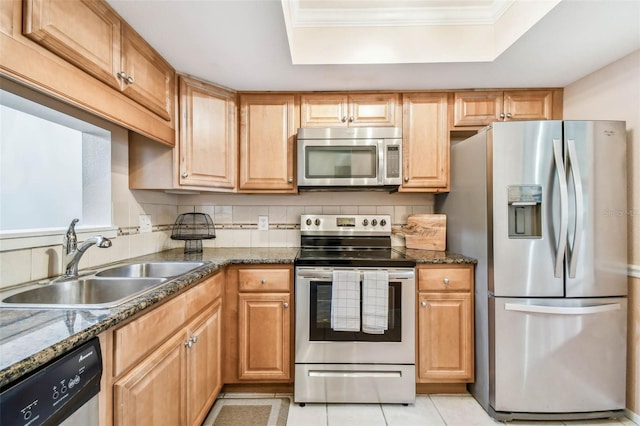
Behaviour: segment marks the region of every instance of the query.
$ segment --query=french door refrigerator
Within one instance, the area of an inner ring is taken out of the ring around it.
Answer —
[[[451,192],[437,196],[435,210],[448,215],[448,249],[477,258],[475,306],[476,379],[469,389],[489,414],[500,420],[523,419],[579,419],[622,416],[625,409],[627,294],[626,139],[625,123],[612,121],[516,121],[495,123],[466,140],[451,144]]]

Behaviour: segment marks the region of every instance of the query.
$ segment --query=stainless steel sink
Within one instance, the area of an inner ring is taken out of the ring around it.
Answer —
[[[96,276],[103,277],[120,277],[133,278],[140,277],[167,278],[176,277],[204,265],[204,262],[144,262],[142,263],[133,263],[109,268],[97,273]]]
[[[100,278],[92,277],[88,278],[57,282],[17,293],[3,299],[1,303],[8,307],[23,307],[44,308],[48,307],[59,308],[79,308],[94,309],[114,307],[150,290],[168,280],[164,278]]]

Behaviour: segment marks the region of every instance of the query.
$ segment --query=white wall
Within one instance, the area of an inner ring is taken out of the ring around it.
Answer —
[[[628,201],[630,277],[629,282],[628,360],[627,383],[627,408],[633,412],[634,420],[640,420],[640,275],[640,213],[640,49],[631,54],[571,84],[564,89],[564,119],[602,119],[623,120],[627,122],[628,158]]]

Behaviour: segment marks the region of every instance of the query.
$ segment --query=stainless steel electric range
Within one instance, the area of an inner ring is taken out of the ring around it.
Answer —
[[[413,403],[415,399],[415,262],[391,246],[391,223],[389,215],[302,215],[301,220],[301,249],[295,261],[296,279],[295,283],[296,313],[295,373],[294,400],[301,405],[314,402],[377,403]]]

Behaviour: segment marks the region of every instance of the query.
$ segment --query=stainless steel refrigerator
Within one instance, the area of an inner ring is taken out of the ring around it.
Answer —
[[[500,420],[521,419],[579,419],[622,416],[625,409],[627,297],[626,133],[624,121],[524,121],[495,123],[464,141],[451,142],[451,192],[436,197],[436,211],[448,214],[447,249],[477,258],[475,300],[476,377],[470,391],[490,415]]]

